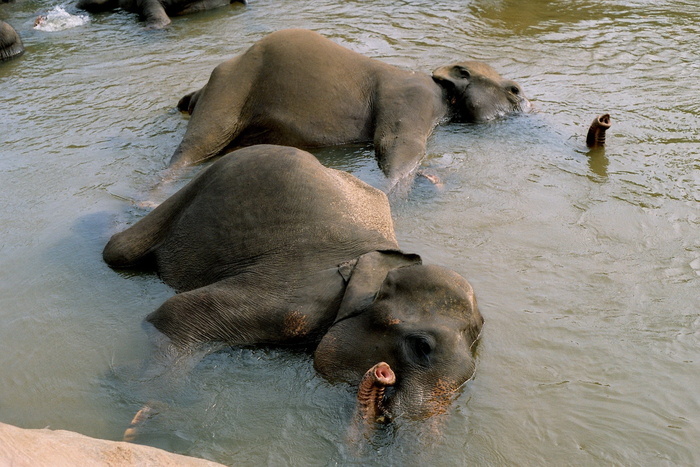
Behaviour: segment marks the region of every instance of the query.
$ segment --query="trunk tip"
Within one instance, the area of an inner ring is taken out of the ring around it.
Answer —
[[[385,362],[381,362],[374,366],[374,374],[378,382],[384,385],[388,386],[394,384],[396,379],[395,375],[389,364]]]
[[[606,113],[597,117],[594,123],[598,124],[598,125],[607,129],[611,127],[611,121],[610,114]]]

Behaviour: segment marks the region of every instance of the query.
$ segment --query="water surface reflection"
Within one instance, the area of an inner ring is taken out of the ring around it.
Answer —
[[[426,72],[462,57],[483,60],[522,85],[538,112],[483,125],[448,125],[435,130],[424,166],[442,177],[444,191],[419,183],[408,198],[393,205],[400,245],[461,273],[474,284],[487,325],[479,349],[478,372],[454,406],[442,435],[434,444],[420,442],[425,433],[409,424],[382,434],[365,452],[351,452],[344,442],[352,400],[352,388],[331,385],[316,376],[306,355],[274,349],[234,349],[209,356],[169,393],[166,410],[147,427],[142,442],[231,464],[474,464],[563,465],[698,464],[700,429],[699,312],[700,258],[700,97],[696,91],[700,68],[700,6],[688,0],[524,1],[327,1],[255,0],[248,4],[176,19],[166,31],[146,31],[133,15],[120,12],[94,16],[83,26],[53,33],[33,30],[34,17],[52,8],[36,0],[0,5],[0,17],[17,27],[28,51],[22,58],[0,65],[0,192],[4,207],[0,211],[0,343],[0,420],[22,426],[66,429],[117,440],[137,409],[158,387],[149,387],[138,371],[151,350],[142,319],[173,293],[154,276],[112,272],[99,256],[108,237],[145,214],[138,201],[163,199],[185,181],[173,183],[155,194],[150,190],[180,140],[188,122],[173,108],[182,95],[204,84],[212,68],[270,32],[285,27],[308,27],[360,52],[404,68]],[[382,180],[369,147],[318,150],[320,159],[376,185]],[[610,111],[614,121],[604,153],[585,150],[585,134],[592,117]]]

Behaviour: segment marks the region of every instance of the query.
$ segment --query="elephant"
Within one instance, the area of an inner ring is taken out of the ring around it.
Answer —
[[[349,50],[315,32],[299,29],[275,31],[254,44],[243,54],[217,65],[204,87],[183,97],[177,105],[178,109],[191,115],[184,137],[170,159],[169,166],[180,167],[200,162],[233,148],[257,144],[277,144],[308,148],[364,142],[373,142],[378,163],[391,185],[413,173],[425,155],[427,140],[436,125],[446,122],[482,122],[516,112],[530,110],[530,104],[518,83],[503,78],[491,67],[481,62],[465,61],[438,68],[430,75],[401,69]]]
[[[23,54],[25,50],[20,36],[12,26],[5,22],[0,20],[0,61],[6,61],[19,56]]]
[[[390,420],[400,415],[420,421],[445,411],[463,383],[471,378],[475,370],[475,348],[484,322],[469,282],[456,272],[441,266],[423,264],[420,255],[402,252],[397,244],[387,195],[345,172],[325,167],[312,154],[296,148],[272,145],[254,145],[227,154],[199,173],[193,180],[125,231],[114,234],[103,250],[104,261],[112,268],[138,268],[157,271],[163,281],[179,292],[146,317],[173,348],[191,352],[205,344],[295,346],[312,351],[315,370],[328,381],[360,384],[370,370],[379,382],[364,383],[358,396],[363,415]],[[389,391],[372,390],[372,386],[392,387]]]
[[[96,13],[113,10],[119,8],[138,14],[146,21],[148,27],[152,29],[162,29],[171,23],[170,16],[178,16],[221,7],[237,2],[246,5],[248,0],[78,0],[77,7],[92,13]]]

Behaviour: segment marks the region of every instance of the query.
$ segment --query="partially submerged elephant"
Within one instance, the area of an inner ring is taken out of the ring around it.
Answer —
[[[440,67],[430,75],[400,69],[349,50],[312,31],[293,29],[272,33],[250,47],[246,52],[217,66],[204,88],[181,98],[178,109],[192,113],[184,138],[170,160],[170,166],[183,166],[199,162],[223,152],[229,148],[261,143],[282,144],[298,147],[316,147],[358,142],[373,142],[380,167],[392,182],[412,173],[425,155],[427,140],[435,126],[442,122],[482,122],[529,108],[529,104],[517,82],[504,79],[488,65],[471,61]]]
[[[247,0],[78,0],[77,7],[92,13],[108,11],[118,8],[138,14],[146,21],[149,28],[158,29],[163,28],[171,23],[170,16],[178,16],[221,7],[237,2],[247,4]]]
[[[310,153],[289,147],[262,145],[241,149],[222,158],[130,228],[113,236],[104,249],[103,258],[112,267],[152,266],[178,293],[146,318],[178,347],[187,348],[210,340],[235,345],[301,345],[314,347],[314,366],[325,378],[358,384],[366,374],[359,396],[362,415],[371,417],[403,415],[420,418],[443,412],[458,388],[473,375],[475,367],[473,350],[483,324],[470,284],[458,274],[443,267],[421,264],[420,256],[399,251],[386,195],[347,173],[323,167]],[[385,386],[394,386],[387,399],[383,396]]]
[[[0,62],[12,59],[21,55],[24,51],[24,47],[19,35],[13,27],[7,23],[0,20]]]

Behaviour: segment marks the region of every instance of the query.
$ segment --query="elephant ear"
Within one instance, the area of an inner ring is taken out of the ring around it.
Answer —
[[[363,255],[349,263],[340,266],[340,272],[345,279],[349,278],[345,293],[336,318],[335,323],[359,314],[367,308],[374,300],[389,271],[403,267],[422,264],[420,256],[415,254],[407,254],[393,250],[375,251]]]
[[[468,81],[471,76],[470,72],[466,67],[459,65],[450,65],[437,68],[432,75],[433,80],[438,84],[449,90],[454,90],[460,82],[464,85]]]

